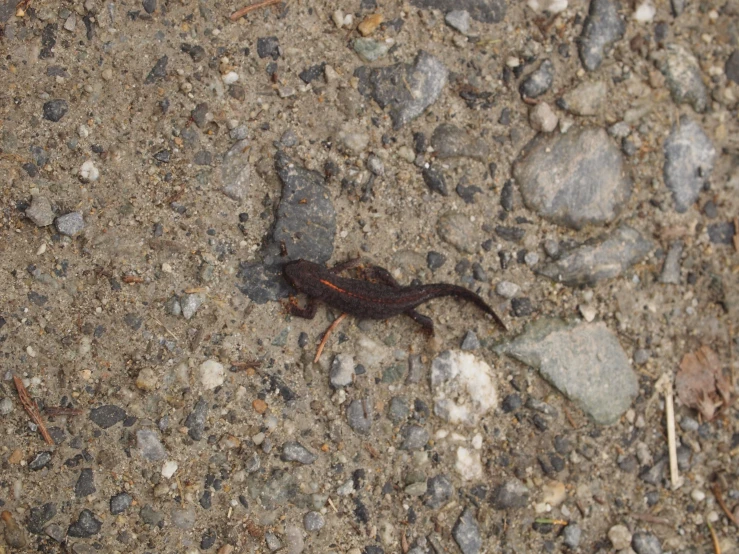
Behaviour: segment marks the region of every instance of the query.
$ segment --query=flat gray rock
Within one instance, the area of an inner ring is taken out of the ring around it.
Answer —
[[[262,304],[286,296],[289,290],[282,277],[281,267],[284,262],[297,259],[305,259],[323,264],[332,256],[336,231],[336,212],[323,176],[298,165],[282,151],[276,154],[276,168],[283,185],[275,222],[261,261],[241,262],[238,276],[242,282],[238,288],[253,301]],[[281,252],[284,247],[287,255],[282,257]]]
[[[465,157],[475,159],[482,162],[486,162],[490,156],[490,149],[487,143],[480,137],[476,137],[472,136],[465,131],[451,124],[445,123],[436,127],[431,138],[431,144],[435,151],[437,158],[442,159]]]
[[[616,337],[603,322],[593,323],[567,323],[559,319],[540,319],[527,327],[524,333],[511,342],[497,348],[498,353],[504,353],[538,370],[543,377],[568,398],[575,403],[598,424],[607,425],[615,423],[629,407],[638,393],[638,382],[627,356]]]
[[[623,174],[621,153],[602,128],[586,128],[579,130],[572,130],[566,134],[539,135],[526,146],[515,163],[514,174],[526,206],[543,217],[563,226],[579,229],[588,224],[603,225],[614,220],[631,195],[631,183]]]
[[[688,48],[680,44],[668,44],[665,48],[661,57],[657,60],[657,65],[666,78],[666,83],[674,101],[679,104],[686,103],[691,105],[696,112],[704,112],[708,106],[709,98],[708,92],[703,80],[698,60]]]
[[[388,66],[375,68],[364,66],[358,67],[354,74],[359,80],[359,91],[362,95],[372,97],[382,109],[387,107],[395,129],[398,129],[421,114],[438,99],[447,81],[448,71],[441,61],[425,51],[420,50],[411,65],[400,63]]]
[[[461,551],[465,554],[475,554],[479,553],[482,547],[482,540],[477,522],[474,513],[471,508],[466,508],[460,516],[453,529],[452,534]]]
[[[595,240],[575,248],[569,252],[564,254],[557,260],[541,267],[536,268],[536,272],[558,282],[571,286],[586,284],[591,285],[603,280],[619,276],[628,268],[643,258],[655,248],[653,241],[646,239],[636,230],[626,225],[622,225],[614,231]]]
[[[699,124],[694,121],[684,114],[673,128],[670,135],[664,143],[664,151],[665,161],[663,171],[666,185],[671,190],[677,212],[682,213],[695,203],[706,180],[712,171],[716,155],[716,151],[711,141]]]
[[[591,0],[588,15],[585,21],[580,39],[580,56],[583,66],[589,71],[595,71],[602,63],[605,57],[610,51],[614,43],[623,38],[626,26],[620,14],[622,4],[617,0]]]
[[[33,223],[39,227],[49,226],[54,222],[54,215],[51,203],[46,197],[34,195],[30,206],[25,212],[25,214]]]

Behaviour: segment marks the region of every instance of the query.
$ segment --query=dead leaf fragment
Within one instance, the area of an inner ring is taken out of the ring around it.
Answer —
[[[714,416],[717,408],[729,402],[731,387],[729,381],[723,374],[718,356],[712,349],[704,345],[695,352],[686,354],[681,361],[680,368],[676,376],[675,385],[678,396],[682,403],[692,408],[697,409],[706,420],[711,420]]]

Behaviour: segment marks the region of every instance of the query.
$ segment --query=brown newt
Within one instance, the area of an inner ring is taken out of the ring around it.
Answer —
[[[340,277],[337,273],[359,265],[357,258],[328,269],[311,261],[299,259],[285,264],[283,270],[286,281],[299,292],[305,293],[309,299],[305,309],[294,304],[290,304],[290,313],[299,317],[311,319],[315,316],[319,300],[343,312],[365,319],[385,319],[404,313],[423,326],[425,330],[433,334],[433,321],[428,317],[419,313],[415,309],[418,305],[439,297],[454,296],[473,302],[481,309],[492,316],[503,329],[507,329],[504,323],[491,307],[477,294],[463,287],[444,283],[401,286],[386,269],[371,265],[364,271],[372,280],[356,279]]]

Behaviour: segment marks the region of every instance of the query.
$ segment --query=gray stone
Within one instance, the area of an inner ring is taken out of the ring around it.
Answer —
[[[596,81],[594,82],[583,82],[574,89],[569,91],[562,96],[559,103],[562,108],[575,115],[586,116],[591,116],[598,115],[602,111],[607,95],[607,87],[604,81]]]
[[[496,23],[502,21],[505,16],[507,8],[507,4],[506,0],[411,0],[411,4],[422,8],[439,10],[445,13],[455,10],[464,10],[469,12],[470,16],[476,20],[486,23]]]
[[[26,209],[25,214],[33,223],[39,227],[43,227],[51,225],[54,221],[54,215],[50,201],[46,197],[34,195],[32,199],[30,207]]]
[[[133,498],[127,493],[123,492],[114,496],[110,498],[110,512],[114,515],[122,513],[126,511],[132,504]]]
[[[333,388],[343,388],[352,385],[354,373],[354,360],[351,355],[342,353],[335,356],[332,362],[329,374],[330,383]]]
[[[671,244],[665,259],[660,277],[660,282],[666,284],[680,284],[680,270],[681,272],[680,260],[684,245],[682,241],[676,241]]]
[[[139,513],[141,519],[144,523],[153,527],[159,525],[164,519],[162,514],[154,510],[152,506],[146,503],[141,509]]]
[[[55,221],[55,225],[59,233],[68,236],[73,237],[80,233],[84,228],[84,220],[81,212],[71,212],[64,215],[57,217]]]
[[[432,509],[437,509],[449,502],[454,493],[454,487],[451,481],[447,475],[441,474],[427,480],[427,497],[425,500],[425,504]]]
[[[33,459],[28,465],[29,469],[33,471],[37,471],[42,469],[47,466],[50,462],[52,458],[52,453],[48,451],[42,451],[37,453]]]
[[[687,47],[679,44],[669,44],[665,47],[663,57],[657,61],[657,65],[666,78],[666,84],[672,95],[673,100],[679,104],[686,103],[691,105],[696,112],[702,112],[706,110],[709,100],[708,92],[703,80],[698,60]]]
[[[438,99],[447,80],[448,71],[441,61],[421,49],[412,64],[396,64],[389,66],[374,68],[366,66],[359,67],[354,73],[359,80],[359,92],[374,99],[382,109],[388,108],[395,129],[398,129],[421,114]]]
[[[67,534],[72,537],[81,538],[86,538],[98,534],[102,526],[102,522],[96,518],[92,512],[87,509],[83,509],[80,513],[77,520],[70,525],[67,531]]]
[[[167,77],[168,56],[165,55],[159,58],[148,74],[144,80],[144,84],[152,84],[161,81]]]
[[[476,224],[470,220],[469,216],[459,212],[447,212],[439,217],[437,224],[437,232],[442,240],[453,246],[462,253],[475,253],[478,248],[480,237]]]
[[[621,6],[619,0],[591,0],[588,15],[584,23],[580,41],[579,54],[584,67],[589,71],[595,71],[601,64],[615,42],[623,38],[626,26],[620,14]]]
[[[43,113],[44,119],[54,122],[60,121],[68,111],[69,106],[66,100],[60,99],[56,99],[46,102],[43,106]]]
[[[373,62],[385,56],[392,46],[390,43],[384,41],[380,41],[367,37],[361,37],[354,39],[352,45],[354,50],[360,58],[366,62]]]
[[[671,6],[673,15],[676,17],[680,16],[683,12],[686,6],[687,0],[671,0]]]
[[[152,461],[161,461],[167,459],[167,453],[156,432],[151,429],[140,429],[136,432],[137,446],[139,453],[146,459]]]
[[[172,524],[179,529],[188,530],[193,528],[196,522],[197,514],[193,506],[181,507],[178,505],[172,509],[171,516]]]
[[[249,141],[242,139],[233,145],[224,156],[222,161],[220,174],[221,182],[221,189],[226,196],[238,202],[242,202],[247,197],[251,180],[251,167],[248,161],[248,153]]]
[[[730,245],[733,244],[733,239],[735,234],[734,223],[730,221],[725,221],[708,225],[706,229],[711,243],[716,244]]]
[[[305,514],[303,520],[304,527],[306,531],[315,533],[321,530],[325,525],[325,518],[320,512],[312,511]]]
[[[464,157],[475,159],[482,162],[486,162],[490,156],[490,149],[486,142],[480,137],[472,137],[466,132],[451,124],[444,123],[436,127],[431,138],[431,146],[434,148],[437,158],[444,159]]]
[[[52,523],[48,525],[43,529],[45,534],[54,540],[59,543],[63,542],[65,539],[65,532],[64,528],[60,525],[56,523]]]
[[[470,27],[470,15],[468,11],[464,10],[452,10],[445,15],[445,20],[448,25],[464,35],[468,34]]]
[[[631,546],[637,554],[662,554],[663,550],[659,539],[653,534],[646,532],[635,532],[632,538]]]
[[[13,401],[7,396],[0,400],[0,415],[7,415],[13,411]]]
[[[474,331],[468,330],[465,335],[461,344],[460,349],[466,351],[471,351],[479,349],[481,345],[477,336]]]
[[[638,381],[626,354],[617,339],[603,322],[593,323],[566,323],[560,319],[542,319],[529,325],[522,335],[509,343],[499,346],[496,351],[513,357],[538,370],[543,377],[568,398],[575,403],[598,424],[607,425],[615,423],[629,407],[638,393]]]
[[[274,552],[281,549],[283,547],[282,543],[279,539],[275,534],[271,532],[267,532],[265,535],[265,541],[270,551]]]
[[[360,434],[366,434],[370,431],[372,420],[372,414],[370,405],[367,399],[355,399],[346,407],[346,415],[349,426],[356,432]]]
[[[425,183],[431,192],[435,192],[443,196],[448,196],[449,192],[444,173],[435,165],[428,165],[422,169],[422,177]]]
[[[520,292],[520,288],[517,284],[507,281],[500,281],[496,286],[495,290],[497,294],[505,298],[509,299],[513,298]]]
[[[477,522],[473,511],[468,506],[460,516],[452,530],[452,534],[456,542],[463,554],[478,554],[482,547],[482,540]]]
[[[187,320],[191,319],[202,305],[205,299],[203,295],[195,293],[190,294],[186,294],[181,297],[179,303],[181,307],[183,317]]]
[[[739,83],[739,49],[735,49],[732,53],[728,58],[725,65],[725,73],[727,78],[735,83]]]
[[[292,525],[288,525],[285,529],[284,537],[286,544],[285,554],[299,554],[303,552],[305,545],[302,532],[299,527]]]
[[[188,429],[188,435],[192,440],[197,441],[201,440],[204,432],[204,428],[209,407],[207,402],[204,398],[200,397],[193,409],[187,417],[184,424]]]
[[[700,125],[684,114],[673,128],[670,135],[664,143],[664,151],[665,161],[663,170],[665,183],[671,191],[675,204],[675,208],[678,213],[683,213],[695,203],[704,184],[712,170],[716,155],[716,151],[710,139],[704,132]]]
[[[407,401],[401,397],[396,396],[391,398],[388,408],[388,418],[394,423],[400,423],[406,419],[410,411]]]
[[[405,425],[401,431],[402,441],[400,448],[403,450],[419,450],[425,447],[428,442],[430,437],[428,431],[424,428],[417,425]]]
[[[562,255],[556,260],[536,269],[538,273],[558,282],[571,286],[586,284],[592,285],[600,281],[617,277],[652,251],[655,245],[651,240],[645,239],[636,229],[623,225],[612,232],[599,238],[591,243],[584,244]]]
[[[95,493],[97,489],[95,488],[93,470],[90,468],[83,468],[80,472],[80,474],[76,483],[74,491],[77,498],[83,498]]]
[[[39,535],[43,533],[45,525],[57,514],[57,508],[56,503],[50,502],[40,506],[31,508],[27,519],[26,526],[29,532]]]
[[[582,529],[578,525],[574,524],[570,524],[565,527],[562,533],[563,540],[563,544],[569,548],[573,550],[577,549],[579,545],[581,539],[582,533]]]
[[[521,508],[527,506],[529,495],[529,491],[525,484],[519,480],[514,478],[507,481],[497,487],[493,494],[492,503],[495,509],[502,510]]]
[[[525,148],[515,163],[514,175],[519,185],[526,206],[543,217],[563,226],[579,229],[588,224],[602,225],[613,221],[631,196],[631,182],[625,177],[622,166],[622,155],[602,128],[586,128],[581,130],[573,130],[563,135],[541,135],[533,139]]]
[[[538,68],[528,75],[521,84],[519,90],[522,97],[527,98],[536,98],[547,92],[552,87],[555,71],[554,66],[550,60],[546,59],[540,64]]]
[[[126,416],[125,410],[115,405],[104,405],[90,410],[89,417],[90,420],[103,429],[107,429],[124,420]]]
[[[294,461],[306,465],[312,464],[317,460],[317,456],[311,452],[301,444],[295,441],[289,441],[285,443],[284,442],[281,457],[281,461]]]

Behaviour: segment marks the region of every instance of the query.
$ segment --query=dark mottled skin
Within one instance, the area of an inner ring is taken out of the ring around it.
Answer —
[[[365,267],[365,272],[373,281],[368,280],[344,278],[336,274],[359,264],[358,260],[352,260],[329,269],[315,263],[302,259],[286,263],[283,270],[286,280],[299,292],[305,293],[310,299],[305,309],[292,304],[289,311],[294,315],[310,319],[314,318],[317,308],[317,299],[343,312],[365,319],[385,319],[401,314],[406,314],[423,326],[428,331],[433,333],[433,323],[431,319],[415,311],[417,306],[432,299],[447,296],[455,296],[472,302],[495,319],[502,328],[506,329],[504,323],[486,302],[477,294],[460,286],[442,283],[412,286],[400,286],[386,269],[375,266]]]

